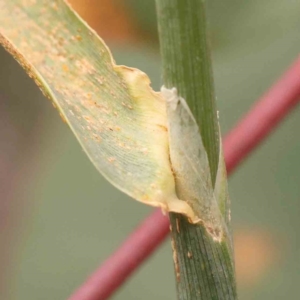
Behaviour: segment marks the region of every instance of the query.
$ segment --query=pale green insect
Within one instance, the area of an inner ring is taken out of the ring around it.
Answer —
[[[222,185],[227,184],[226,179],[226,172],[224,173],[223,157],[221,155],[216,184],[216,192],[212,185],[210,169],[207,155],[199,130],[198,126],[186,102],[183,98],[178,96],[176,88],[168,89],[162,86],[161,91],[163,96],[166,101],[168,121],[169,137],[170,157],[172,168],[174,173],[177,193],[179,198],[185,201],[193,209],[193,216],[188,216],[193,223],[201,222],[207,229],[210,234],[217,240],[221,240],[226,228],[219,206],[218,199],[222,203],[224,199],[220,199],[228,196],[227,193],[223,193]],[[225,183],[223,180],[225,175]]]

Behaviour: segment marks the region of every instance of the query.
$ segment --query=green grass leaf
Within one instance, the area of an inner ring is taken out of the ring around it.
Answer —
[[[187,206],[184,202],[178,200],[175,194],[174,181],[169,160],[167,122],[165,103],[160,94],[151,90],[149,78],[139,70],[115,65],[110,52],[105,44],[92,29],[85,24],[66,2],[61,0],[49,1],[45,0],[35,1],[12,1],[0,0],[0,42],[20,63],[39,86],[47,97],[51,99],[65,121],[69,125],[89,157],[99,171],[113,184],[124,192],[136,199],[150,205],[159,206],[166,210],[175,209],[171,203]]]
[[[79,17],[65,1],[0,0],[0,42],[21,64],[59,111],[62,118],[70,127],[96,168],[114,185],[135,199],[147,204],[160,207],[166,211],[181,213],[187,216],[192,223],[202,222],[208,231],[216,240],[221,241],[225,235],[226,230],[210,178],[210,169],[207,154],[203,145],[198,126],[187,106],[177,105],[177,96],[175,109],[170,109],[168,96],[163,93],[154,92],[151,88],[149,77],[139,70],[116,65],[109,50],[102,39]],[[178,199],[176,193],[178,189],[185,192],[185,201]]]

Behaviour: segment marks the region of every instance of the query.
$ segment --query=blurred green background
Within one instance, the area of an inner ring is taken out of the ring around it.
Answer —
[[[128,198],[105,181],[96,171],[85,155],[68,128],[61,120],[56,112],[18,65],[4,50],[0,48],[0,160],[1,176],[0,189],[2,197],[0,201],[0,263],[2,267],[0,299],[9,300],[41,300],[66,299],[86,278],[125,238],[152,210]],[[298,286],[300,278],[300,262],[299,257],[300,237],[300,172],[299,108],[297,108],[238,170],[230,179],[230,188],[240,299],[298,299]],[[293,0],[255,0],[249,1],[227,0],[207,0],[217,99],[222,129],[224,135],[296,58],[299,54],[300,2]],[[110,46],[118,63],[140,68],[150,76],[155,90],[161,86],[159,46],[157,37],[154,0],[72,0],[73,5],[105,39]],[[159,249],[111,299],[176,299],[170,243],[166,241]]]

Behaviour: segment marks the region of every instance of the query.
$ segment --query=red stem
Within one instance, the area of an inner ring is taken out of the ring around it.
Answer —
[[[227,134],[223,144],[224,146],[224,154],[228,173],[230,173],[257,147],[279,123],[293,108],[300,101],[300,56],[288,70],[270,89],[267,93],[262,96],[252,108],[234,128]]]
[[[251,110],[226,137],[224,141],[224,152],[228,173],[231,174],[241,161],[247,157],[255,148],[276,126],[298,102],[300,99],[300,56],[292,66],[282,77],[254,106]],[[108,298],[128,277],[142,262],[148,258],[167,236],[169,232],[169,223],[168,218],[164,217],[159,210],[156,210],[130,235],[116,252],[107,259],[104,263],[68,300],[103,300]]]

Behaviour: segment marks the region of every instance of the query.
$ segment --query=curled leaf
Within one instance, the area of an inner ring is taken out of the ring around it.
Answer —
[[[169,159],[167,124],[165,102],[159,93],[155,93],[150,87],[149,78],[139,70],[115,65],[110,52],[105,44],[92,29],[87,26],[65,1],[59,0],[50,1],[46,0],[0,0],[0,42],[21,64],[58,109],[62,117],[69,125],[89,157],[99,171],[114,185],[132,197],[147,204],[161,207],[167,211],[176,211],[191,215],[193,211],[186,203],[178,199],[175,193],[174,180]]]
[[[224,231],[224,223],[210,178],[210,171],[207,157],[197,125],[184,100],[178,97],[175,90],[162,89],[162,93],[154,92],[150,87],[150,81],[146,74],[136,69],[116,65],[109,50],[103,41],[72,9],[65,1],[61,0],[0,0],[0,42],[19,62],[36,82],[47,97],[51,99],[63,118],[70,127],[96,168],[114,185],[132,197],[146,204],[160,207],[166,211],[181,213],[187,216],[192,223],[202,222],[213,237],[218,240],[222,238]],[[227,191],[224,187],[224,176],[220,175],[217,196],[226,200]]]

